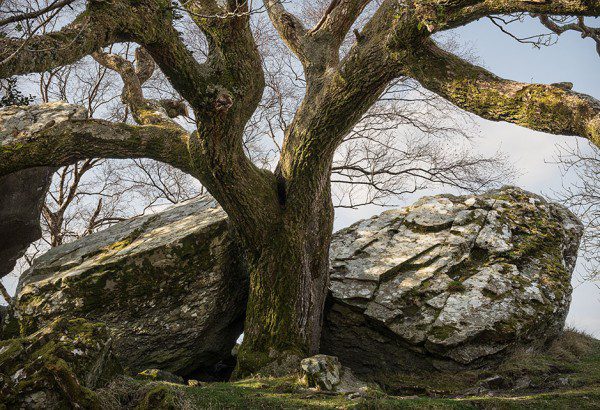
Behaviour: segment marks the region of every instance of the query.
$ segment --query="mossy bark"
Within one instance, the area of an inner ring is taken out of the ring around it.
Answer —
[[[238,363],[235,376],[241,377],[257,373],[271,375],[282,375],[299,371],[299,361],[303,358],[317,353],[321,334],[323,309],[328,285],[329,250],[333,221],[333,207],[328,190],[318,197],[308,194],[303,204],[296,204],[289,207],[279,205],[282,210],[261,228],[267,235],[261,235],[260,243],[255,242],[256,237],[241,240],[246,243],[247,253],[246,257],[250,274],[250,292],[246,315],[244,339],[238,357]]]

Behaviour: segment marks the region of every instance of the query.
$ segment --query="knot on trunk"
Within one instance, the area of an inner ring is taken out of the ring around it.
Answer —
[[[230,109],[233,104],[233,100],[231,96],[228,92],[224,91],[219,93],[216,98],[213,105],[215,110],[220,113],[225,113]]]

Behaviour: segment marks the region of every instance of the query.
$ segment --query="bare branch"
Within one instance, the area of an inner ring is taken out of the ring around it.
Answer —
[[[75,21],[59,31],[24,39],[0,38],[0,78],[5,78],[15,75],[37,72],[42,72],[57,67],[74,63],[85,56],[100,48],[117,41],[117,20],[112,21],[108,24],[103,24],[84,13],[75,19]]]
[[[455,28],[490,15],[504,15],[523,12],[539,14],[581,16],[600,16],[600,2],[594,0],[590,1],[586,0],[534,0],[530,1],[524,0],[486,0],[482,1],[466,0],[460,0],[448,2],[447,0],[433,0],[425,2],[417,2],[416,7],[421,23],[426,27],[430,33]]]
[[[19,14],[9,17],[0,20],[0,27],[13,23],[35,18],[44,15],[44,14],[54,10],[60,9],[68,5],[72,4],[75,0],[55,0],[48,4],[47,6],[35,11]]]
[[[562,191],[557,193],[558,200],[565,204],[577,214],[583,223],[585,228],[580,248],[580,254],[584,262],[583,265],[585,273],[581,279],[586,280],[600,280],[600,178],[600,151],[589,144],[570,145],[572,146],[560,146],[557,157],[557,163],[561,166],[564,177],[575,176],[575,183],[563,187]]]
[[[590,38],[595,41],[597,53],[600,55],[600,28],[596,28],[588,27],[585,23],[584,18],[580,16],[576,18],[576,23],[572,23],[560,25],[551,16],[545,15],[537,16],[542,24],[553,32],[559,35],[567,31],[575,31],[581,33],[581,38]]]

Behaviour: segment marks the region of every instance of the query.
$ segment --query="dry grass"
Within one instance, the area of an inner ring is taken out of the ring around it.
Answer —
[[[558,359],[573,362],[580,360],[583,357],[590,354],[594,348],[595,342],[594,338],[590,335],[574,328],[567,328],[556,340],[551,343],[548,350],[549,355]]]
[[[186,397],[183,390],[184,386],[162,382],[139,381],[129,377],[122,376],[115,379],[106,387],[95,391],[101,399],[103,404],[103,409],[110,410],[131,409],[135,408],[148,409],[154,409],[158,408],[165,409],[191,410],[196,409]]]

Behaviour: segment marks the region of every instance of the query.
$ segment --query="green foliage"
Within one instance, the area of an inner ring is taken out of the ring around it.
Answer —
[[[2,107],[18,105],[28,105],[34,101],[35,97],[31,95],[27,96],[23,95],[21,91],[17,89],[17,77],[13,77],[3,80],[4,84],[0,84],[0,88],[4,90],[4,94],[0,100],[0,108]]]

